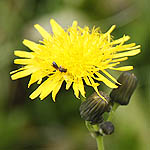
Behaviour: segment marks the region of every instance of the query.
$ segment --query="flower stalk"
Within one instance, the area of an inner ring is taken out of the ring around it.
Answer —
[[[103,137],[104,136],[100,136],[100,135],[96,137],[97,146],[98,150],[104,150]]]
[[[119,104],[118,103],[114,103],[112,109],[109,114],[107,121],[112,121],[113,116],[119,106]]]
[[[104,150],[103,136],[99,134],[98,130],[99,132],[99,127],[96,125],[92,125],[87,121],[85,121],[86,126],[89,131],[90,132],[92,137],[96,139],[97,147],[98,150]]]

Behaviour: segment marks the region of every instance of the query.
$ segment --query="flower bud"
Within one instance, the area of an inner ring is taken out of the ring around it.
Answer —
[[[110,97],[113,102],[116,102],[120,104],[121,105],[126,105],[128,104],[131,97],[137,85],[137,81],[138,82],[136,77],[132,72],[132,74],[128,72],[125,72],[123,73],[119,76],[118,81],[121,85],[118,85],[118,88],[112,90],[110,94]]]
[[[101,125],[100,123],[100,134],[103,135],[111,135],[114,131],[114,125],[111,123],[113,122],[107,121],[105,123],[104,121]]]
[[[109,101],[110,101],[109,97],[102,92],[101,91],[99,92],[106,100],[106,101],[101,98],[101,96],[100,98],[96,92],[95,92],[86,100],[83,102],[82,103],[80,107],[80,112],[81,118],[82,118],[87,121],[90,121],[91,124],[95,124],[100,123],[103,121],[103,118],[102,114],[110,109],[108,109],[109,107]]]

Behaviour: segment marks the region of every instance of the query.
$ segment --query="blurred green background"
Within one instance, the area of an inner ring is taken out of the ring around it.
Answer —
[[[134,72],[137,76],[139,80],[139,85],[135,92],[129,105],[125,107],[120,107],[115,114],[113,121],[116,127],[115,132],[113,135],[105,137],[104,139],[106,150],[150,150],[150,77],[150,27],[150,7],[149,0],[0,0],[0,85],[0,150],[96,150],[96,142],[89,134],[84,125],[84,121],[80,118],[79,111],[80,101],[75,98],[72,90],[66,92],[63,87],[57,96],[56,103],[52,101],[50,96],[43,101],[37,99],[33,101],[29,100],[29,96],[37,86],[33,85],[29,90],[27,87],[28,77],[15,81],[11,81],[9,72],[19,67],[13,64],[14,57],[13,52],[16,49],[28,50],[25,46],[23,46],[22,41],[24,38],[35,41],[38,41],[41,37],[34,28],[33,25],[37,23],[41,25],[49,31],[50,31],[49,19],[53,18],[64,27],[66,27],[71,24],[73,20],[77,20],[81,26],[87,25],[91,27],[94,25],[100,26],[103,32],[107,31],[111,25],[116,24],[118,28],[112,33],[117,39],[125,34],[132,36],[130,42],[135,42],[142,46],[142,53],[129,59],[126,63],[134,65]],[[87,95],[89,95],[94,91],[90,88],[86,87]],[[117,77],[121,72],[116,73],[112,74]],[[103,90],[109,91],[104,85]]]

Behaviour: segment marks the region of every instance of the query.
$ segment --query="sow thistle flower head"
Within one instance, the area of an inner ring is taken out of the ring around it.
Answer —
[[[83,29],[78,25],[77,21],[73,21],[72,26],[64,30],[55,20],[51,19],[50,22],[52,29],[53,33],[51,34],[44,30],[40,25],[36,24],[35,27],[39,32],[43,38],[38,44],[32,41],[26,40],[22,43],[32,51],[30,52],[19,50],[14,51],[14,54],[20,58],[15,59],[13,63],[22,65],[23,67],[10,73],[12,80],[15,80],[26,76],[31,75],[28,87],[32,84],[36,82],[39,86],[30,96],[31,99],[34,99],[39,96],[42,101],[46,97],[51,93],[54,101],[57,93],[60,89],[63,82],[66,82],[66,91],[72,86],[75,96],[79,99],[79,92],[85,98],[85,91],[84,86],[85,84],[94,88],[98,95],[101,96],[98,91],[98,86],[100,85],[100,81],[104,82],[108,87],[113,88],[117,88],[117,85],[114,83],[118,83],[116,79],[112,75],[108,73],[107,69],[113,70],[126,71],[134,68],[131,66],[115,67],[121,62],[127,60],[129,56],[133,56],[140,53],[139,45],[135,47],[135,43],[125,44],[130,38],[129,36],[123,36],[122,38],[115,40],[112,38],[111,33],[114,30],[115,26],[114,24],[106,33],[102,33],[99,28],[94,27],[91,31],[86,25]],[[44,81],[42,81],[44,77]]]

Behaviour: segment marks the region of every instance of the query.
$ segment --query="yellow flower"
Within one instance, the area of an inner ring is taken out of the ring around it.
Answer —
[[[36,24],[35,28],[39,31],[43,38],[38,44],[28,40],[24,40],[23,44],[29,48],[32,52],[28,52],[19,50],[14,51],[15,56],[22,57],[14,60],[14,63],[17,64],[23,65],[23,67],[17,70],[11,72],[12,81],[26,76],[31,75],[28,87],[32,84],[36,82],[41,85],[30,95],[30,99],[34,99],[39,96],[41,100],[42,100],[51,93],[54,101],[57,94],[62,84],[65,80],[67,90],[72,86],[76,97],[79,98],[79,91],[84,98],[85,96],[84,84],[88,85],[93,87],[99,95],[98,86],[100,85],[100,81],[104,82],[108,87],[112,88],[116,88],[118,86],[114,84],[118,82],[114,77],[107,72],[106,69],[125,71],[133,69],[133,66],[127,66],[115,68],[115,66],[128,59],[128,56],[133,56],[140,53],[139,45],[135,47],[135,43],[127,44],[123,44],[131,38],[125,35],[121,38],[113,41],[111,34],[115,27],[115,24],[110,28],[108,32],[103,33],[97,28],[93,28],[91,31],[87,26],[83,28],[78,26],[76,21],[73,22],[72,26],[65,30],[61,26],[55,22],[52,18],[50,21],[52,28],[53,33],[51,34],[44,30],[40,25]],[[46,80],[42,81],[46,76]]]

